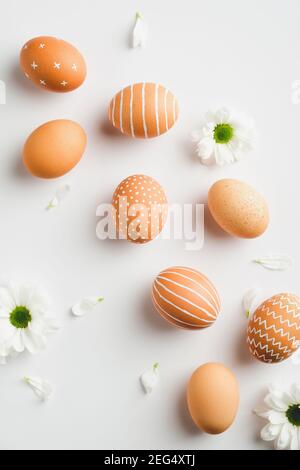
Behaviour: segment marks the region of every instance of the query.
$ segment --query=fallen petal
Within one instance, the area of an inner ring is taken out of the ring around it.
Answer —
[[[158,363],[156,363],[152,368],[152,369],[147,371],[143,373],[140,379],[140,380],[145,392],[148,394],[152,392],[156,387],[158,383],[159,378],[158,369]]]
[[[72,188],[68,185],[64,185],[58,189],[53,199],[51,200],[46,209],[48,210],[52,209],[56,207],[66,198],[69,193],[71,189]]]
[[[104,300],[104,298],[102,297],[86,297],[72,307],[72,312],[75,316],[80,317],[81,317],[93,311],[98,304]]]
[[[250,288],[245,294],[243,298],[243,306],[244,310],[246,313],[246,317],[249,318],[254,312],[258,306],[260,302],[262,292],[262,288]]]
[[[45,401],[49,399],[53,393],[53,388],[51,384],[47,381],[43,379],[35,377],[25,377],[24,380],[26,384],[28,384],[33,391],[40,400]]]
[[[270,270],[274,270],[283,271],[288,269],[292,267],[293,263],[293,261],[291,257],[287,255],[281,254],[271,254],[261,258],[255,259],[252,261],[258,264],[259,264],[265,268]]]
[[[132,43],[132,47],[135,48],[144,48],[146,45],[148,34],[148,27],[139,11],[136,15],[136,20],[133,32]]]

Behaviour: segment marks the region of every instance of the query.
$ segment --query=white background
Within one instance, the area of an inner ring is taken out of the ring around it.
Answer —
[[[257,284],[267,292],[300,291],[299,218],[298,202],[300,145],[299,136],[300,106],[291,104],[292,83],[300,77],[299,49],[300,41],[299,18],[299,0],[189,0],[140,0],[55,0],[40,2],[36,0],[8,0],[1,7],[0,79],[7,83],[7,106],[0,106],[1,131],[0,178],[0,279],[37,280],[47,288],[53,300],[53,311],[64,325],[62,331],[51,339],[47,350],[36,357],[23,356],[0,369],[0,449],[263,449],[269,446],[258,439],[263,422],[250,411],[259,404],[269,382],[277,381],[288,384],[299,377],[299,369],[288,362],[273,366],[261,364],[250,357],[245,345],[246,320],[240,305],[245,290]],[[158,179],[164,187],[171,203],[204,203],[211,183],[223,177],[235,177],[249,182],[264,194],[270,205],[271,223],[267,233],[257,240],[240,240],[224,235],[207,215],[204,248],[197,252],[185,251],[185,241],[155,241],[145,246],[136,246],[126,242],[100,241],[96,238],[96,207],[102,202],[110,202],[113,191],[122,179],[134,173],[143,173]],[[154,311],[149,297],[152,280],[159,271],[173,265],[184,265],[197,268],[213,280],[222,296],[222,315],[211,329],[197,332],[183,331],[170,327]],[[150,141],[135,141],[112,132],[106,117],[107,106],[114,93],[129,84],[143,80],[163,83],[179,98],[181,109],[180,121],[168,134]],[[258,150],[239,163],[225,168],[205,168],[195,157],[188,137],[204,112],[227,104],[248,113],[256,119],[261,138]],[[237,420],[225,434],[215,437],[199,433],[189,418],[184,401],[187,379],[196,367],[208,361],[221,361],[235,372],[240,384],[241,400]],[[19,70],[18,56],[23,43],[38,35],[59,36],[76,45],[85,56],[88,66],[88,79],[80,89],[71,94],[59,95],[44,92],[26,82]],[[22,166],[21,155],[23,143],[31,131],[44,122],[59,118],[78,120],[88,133],[89,143],[85,157],[74,171],[60,180],[44,181],[29,176]],[[289,272],[267,272],[250,261],[270,251],[288,252],[297,262]],[[131,50],[127,45],[136,10],[141,10],[148,21],[151,35],[146,50]],[[56,386],[56,394],[49,403],[42,405],[20,379],[26,374],[44,376]],[[105,301],[96,312],[81,320],[70,316],[70,306],[84,295],[105,295]],[[159,386],[151,396],[144,396],[139,383],[139,375],[156,361],[160,362],[161,378]],[[71,183],[72,192],[62,205],[50,213],[44,208],[62,183]]]

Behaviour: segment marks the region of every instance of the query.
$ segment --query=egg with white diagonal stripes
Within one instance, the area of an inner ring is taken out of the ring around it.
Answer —
[[[204,275],[194,269],[186,267],[171,267],[161,272],[156,278],[152,287],[152,299],[157,312],[166,320],[173,325],[181,328],[193,330],[211,326],[217,318],[220,312],[220,298],[216,289],[210,280]]]
[[[290,357],[300,346],[300,298],[296,295],[288,293],[284,293],[275,295],[264,302],[257,308],[249,322],[247,332],[247,343],[251,353],[255,358],[265,363],[278,363]]]
[[[150,138],[157,137],[165,133],[172,128],[178,118],[179,112],[178,102],[174,95],[166,88],[158,84],[145,82],[131,85],[123,89],[115,95],[110,104],[108,113],[109,119],[115,128],[119,129],[122,133],[130,136],[134,138]]]

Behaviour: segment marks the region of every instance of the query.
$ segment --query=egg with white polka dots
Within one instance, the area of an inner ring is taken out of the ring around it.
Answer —
[[[158,237],[162,230],[167,219],[168,211],[168,204],[165,192],[161,185],[151,177],[143,175],[134,175],[128,177],[119,184],[113,196],[113,218],[115,223],[117,239],[125,239],[137,244],[144,244]]]
[[[110,104],[108,113],[109,119],[115,128],[119,129],[122,133],[130,136],[134,138],[150,138],[157,137],[167,132],[173,127],[179,116],[179,110],[178,101],[171,91],[161,85],[154,83],[143,82],[134,84],[127,87],[122,90],[115,95]]]
[[[20,64],[25,77],[39,87],[49,91],[63,93],[70,92],[76,89],[82,85],[86,77],[86,64],[84,59],[80,52],[71,44],[63,40],[47,36],[42,36],[30,40],[23,46],[20,56]]]

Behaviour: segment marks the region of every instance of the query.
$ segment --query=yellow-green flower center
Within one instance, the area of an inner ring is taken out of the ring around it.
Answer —
[[[234,131],[233,127],[229,124],[219,124],[215,127],[214,132],[214,139],[216,143],[221,144],[226,144],[231,141],[234,135]]]
[[[18,306],[11,312],[10,317],[10,321],[13,326],[18,329],[26,329],[31,321],[32,321],[32,318],[30,312],[26,307]]]
[[[286,412],[286,415],[290,423],[298,427],[300,426],[300,404],[293,404],[295,405],[290,405],[290,406]]]

